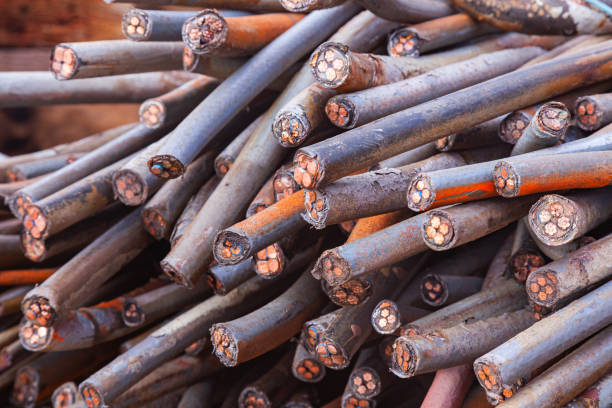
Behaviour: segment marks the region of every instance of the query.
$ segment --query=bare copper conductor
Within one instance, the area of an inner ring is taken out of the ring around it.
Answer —
[[[52,52],[51,59],[51,71],[57,79],[69,79],[75,75],[78,68],[78,60],[75,53],[72,49],[61,45],[56,45]]]
[[[327,42],[319,47],[313,54],[311,58],[311,68],[314,76],[323,86],[335,88],[343,84],[349,74],[349,60],[346,54],[349,48],[339,43]]]
[[[321,175],[320,172],[319,165],[316,158],[312,158],[302,153],[296,155],[294,163],[295,164],[294,171],[294,180],[304,188],[313,188],[316,184]]]
[[[147,100],[140,105],[139,112],[140,123],[141,123],[149,128],[157,128],[163,124],[165,120],[166,112],[165,106],[158,101],[154,100]]]
[[[434,248],[443,248],[449,245],[452,241],[454,237],[454,229],[450,220],[444,215],[438,212],[434,211],[427,218],[427,219],[423,225],[423,237],[426,242],[429,245]]]
[[[259,251],[255,255],[255,270],[257,274],[264,278],[274,278],[280,274],[285,268],[287,261],[283,250],[277,242]]]
[[[412,56],[415,57],[420,55],[419,47],[420,39],[417,34],[410,30],[405,28],[394,31],[390,36],[388,43],[388,49],[389,55],[396,57]]]

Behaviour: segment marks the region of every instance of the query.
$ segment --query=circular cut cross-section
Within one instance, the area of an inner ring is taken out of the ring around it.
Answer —
[[[424,174],[420,174],[412,180],[407,192],[407,202],[408,206],[411,210],[419,212],[427,209],[431,206],[435,199],[435,193],[430,178]]]
[[[265,392],[254,387],[248,385],[241,393],[239,397],[239,406],[245,408],[269,408],[272,406],[268,397]]]
[[[133,9],[124,14],[121,25],[124,35],[131,40],[140,41],[148,39],[151,34],[152,27],[148,17],[147,13],[137,9]]]
[[[513,169],[512,165],[504,160],[495,165],[493,173],[494,186],[498,194],[506,198],[514,197],[520,193],[520,178]]]
[[[229,367],[233,367],[237,364],[238,352],[238,347],[230,330],[221,324],[214,324],[210,330],[213,349],[214,354],[218,357],[223,364]]]
[[[372,313],[371,320],[372,325],[376,332],[383,334],[390,334],[396,331],[400,327],[401,321],[400,313],[396,303],[390,300],[384,299],[377,304]]]
[[[77,72],[79,63],[76,54],[72,49],[60,44],[55,47],[52,54],[50,69],[56,79],[63,80],[72,78]]]
[[[38,296],[27,299],[23,306],[24,314],[25,318],[42,326],[50,327],[53,323],[57,314],[50,305],[47,299]]]
[[[353,127],[356,120],[355,108],[352,102],[346,99],[343,99],[342,96],[331,98],[326,105],[325,110],[327,116],[332,123],[337,127],[348,129]]]
[[[327,42],[318,47],[313,54],[311,58],[311,66],[313,74],[319,83],[326,87],[334,88],[338,87],[344,83],[348,77],[350,72],[348,52],[348,47],[342,44],[331,42]]]
[[[415,355],[414,351],[408,342],[400,337],[393,343],[394,350],[391,369],[394,374],[401,378],[407,378],[413,375],[415,368],[415,362],[412,357]]]
[[[526,283],[527,292],[531,300],[535,303],[545,307],[552,307],[558,300],[559,295],[558,288],[558,277],[555,271],[545,269],[536,271],[529,276]]]
[[[557,102],[550,102],[543,105],[536,113],[536,126],[537,130],[536,135],[541,132],[541,137],[560,139],[565,133],[570,123],[571,116],[568,109],[563,103]]]
[[[284,270],[287,263],[287,260],[283,250],[276,242],[259,251],[255,255],[255,270],[258,275],[266,279],[273,279],[280,275]]]
[[[349,378],[349,383],[354,393],[363,398],[372,398],[378,395],[381,390],[381,381],[377,372],[369,367],[361,367],[352,372]]]
[[[317,159],[308,156],[302,153],[297,153],[294,163],[294,180],[304,188],[313,188],[321,176],[319,165]]]
[[[503,141],[510,144],[515,144],[520,139],[531,120],[531,116],[519,111],[515,111],[508,115],[500,122],[498,134]]]
[[[433,211],[428,214],[422,228],[422,235],[425,242],[431,249],[438,250],[444,250],[452,247],[456,239],[452,222],[444,212],[440,211]]]
[[[393,32],[390,36],[387,45],[387,50],[390,55],[396,57],[403,57],[407,56],[416,57],[420,55],[420,48],[421,40],[415,32],[406,28],[402,28]]]
[[[593,131],[602,127],[602,112],[595,100],[587,96],[578,98],[575,111],[576,113],[576,121],[579,127],[588,131]]]
[[[335,370],[339,370],[345,368],[349,365],[350,361],[344,349],[332,339],[327,338],[320,339],[315,348],[317,359],[325,365],[325,366]]]
[[[20,341],[23,347],[30,351],[36,351],[43,350],[50,342],[53,336],[53,328],[40,325],[35,322],[30,321],[24,318],[20,324],[19,333]]]
[[[13,406],[26,407],[34,406],[40,391],[40,379],[37,371],[32,368],[25,366],[18,370],[14,381],[11,399]]]
[[[423,279],[421,285],[421,292],[424,301],[428,304],[433,306],[437,306],[445,303],[448,298],[448,286],[445,281],[438,276],[434,274],[427,274]]]
[[[283,111],[278,114],[272,128],[274,136],[278,139],[281,145],[285,147],[294,147],[300,145],[311,131],[311,127],[310,122],[304,112],[300,111]]]
[[[89,408],[100,408],[106,406],[98,390],[94,387],[90,385],[86,384],[80,386],[80,391],[86,406]]]
[[[550,194],[543,197],[530,209],[528,218],[531,229],[541,241],[548,245],[555,246],[562,245],[571,241],[576,238],[577,217],[578,211],[576,204],[572,201],[562,196],[554,194]]]
[[[195,53],[200,54],[210,53],[215,49],[223,45],[227,39],[228,33],[228,28],[227,23],[219,13],[209,8],[186,20],[183,26],[182,33],[183,42]]]
[[[345,260],[332,251],[325,251],[317,262],[315,268],[319,271],[321,275],[330,285],[335,286],[345,283],[349,278],[351,274],[351,267]]]
[[[293,369],[294,376],[301,381],[314,383],[322,380],[325,374],[325,367],[318,361],[312,358],[306,358],[306,359],[299,361]]]
[[[218,233],[214,242],[213,251],[215,259],[221,264],[230,264],[232,265],[242,261],[251,252],[251,244],[250,240],[242,231],[238,230],[227,229]]]
[[[164,104],[159,101],[155,100],[147,100],[140,105],[139,112],[139,119],[142,124],[149,128],[155,129],[159,127],[164,123],[166,115],[166,108]]]
[[[68,408],[76,404],[78,397],[78,390],[73,382],[69,382],[64,384],[59,387],[53,392],[52,397],[53,408]]]
[[[148,165],[150,172],[156,176],[164,179],[175,178],[180,177],[184,172],[184,165],[176,158],[170,155],[157,155],[148,160]]]

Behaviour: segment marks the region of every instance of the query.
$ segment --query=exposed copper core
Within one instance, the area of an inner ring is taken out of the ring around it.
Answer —
[[[577,122],[579,123],[580,127],[586,130],[595,130],[601,128],[601,121],[602,113],[598,107],[597,103],[592,99],[588,97],[584,97],[579,99],[575,110]]]
[[[537,253],[530,252],[516,253],[512,258],[509,266],[512,274],[518,282],[525,282],[530,274],[538,268],[546,264],[546,260],[542,256]]]
[[[47,299],[40,297],[33,297],[35,298],[28,299],[24,314],[25,318],[31,321],[43,326],[50,327],[55,319],[56,313],[50,305]]]
[[[502,389],[504,388],[501,383],[499,374],[494,366],[490,365],[480,362],[475,362],[475,370],[476,376],[480,384],[488,391],[492,391],[501,394]]]
[[[315,348],[315,352],[318,360],[324,364],[327,367],[334,369],[341,369],[346,367],[350,362],[346,356],[343,349],[334,340],[326,338],[320,339]]]
[[[217,166],[218,171],[221,175],[225,175],[229,170],[231,167],[233,163],[228,160],[224,158],[219,158],[215,161],[215,165]]]
[[[283,146],[287,147],[300,145],[307,137],[311,130],[311,126],[309,121],[304,112],[285,111],[279,114],[273,124],[272,128],[274,136],[279,140]]]
[[[166,179],[171,178],[176,178],[180,176],[184,173],[184,165],[178,160],[172,156],[168,155],[156,155],[148,161],[148,165],[151,173],[158,177]]]
[[[549,270],[540,270],[535,272],[527,279],[526,284],[527,292],[532,301],[537,304],[547,307],[549,307],[557,301],[558,295],[558,290],[557,286],[559,281],[556,272]]]
[[[325,109],[326,114],[330,121],[337,127],[343,128],[347,128],[352,127],[355,119],[354,110],[354,106],[348,101],[342,100],[340,96],[339,98],[330,99],[330,101],[326,104]]]
[[[449,135],[444,137],[443,137],[436,140],[436,148],[440,151],[445,151],[445,150],[451,143],[451,138],[455,137],[453,136],[455,135]]]
[[[390,334],[396,331],[401,324],[400,314],[396,303],[390,300],[384,299],[377,304],[372,313],[371,321],[372,325],[376,332],[383,334]]]
[[[88,408],[99,408],[104,406],[100,393],[96,389],[89,385],[84,385],[81,389],[81,394],[84,400],[84,401]]]
[[[214,10],[206,10],[186,20],[183,26],[182,34],[184,43],[195,53],[207,53],[223,44],[227,36],[228,31],[226,21]]]
[[[29,233],[32,238],[37,239],[46,238],[48,235],[48,231],[49,221],[47,217],[40,208],[32,204],[27,207],[26,214],[22,221],[23,229]]]
[[[77,390],[74,383],[66,383],[56,389],[53,394],[52,398],[53,408],[67,408],[71,406],[77,402]]]
[[[423,237],[427,243],[434,247],[445,247],[454,239],[454,229],[450,220],[442,214],[435,212],[429,215],[423,226]]]
[[[20,218],[22,218],[26,215],[28,207],[32,204],[32,199],[28,196],[18,193],[17,193],[16,197],[13,202],[15,203],[16,211]]]
[[[216,293],[214,294],[224,294],[225,290],[223,286],[223,283],[217,279],[215,275],[207,271],[206,275],[207,283],[212,290]]]
[[[239,407],[246,408],[269,408],[272,406],[266,394],[262,391],[252,387],[246,387],[242,392],[239,397]]]
[[[26,407],[27,406],[34,406],[38,396],[40,384],[39,383],[39,377],[36,371],[27,366],[18,370],[13,385],[11,400],[14,406]]]
[[[27,178],[23,172],[16,169],[8,169],[6,172],[9,180],[10,182],[14,182],[23,181]]]
[[[326,195],[320,191],[316,190],[310,190],[305,193],[304,198],[305,212],[304,217],[306,221],[318,229],[326,228],[326,221],[329,208],[327,201]]]
[[[78,68],[78,60],[74,51],[67,47],[60,45],[56,45],[52,52],[51,59],[51,71],[57,79],[69,79],[75,75]]]
[[[517,176],[508,162],[498,162],[494,168],[493,177],[494,183],[497,193],[504,197],[512,197],[519,193],[519,181],[517,180]]]
[[[127,326],[134,327],[142,325],[144,322],[146,317],[144,313],[138,305],[138,304],[126,298],[122,310],[122,317],[124,322]]]
[[[291,195],[298,191],[300,187],[293,177],[293,171],[286,172],[284,171],[278,174],[274,177],[273,186],[275,201],[279,201],[286,198]]]
[[[259,251],[254,256],[256,261],[255,266],[255,270],[257,274],[264,278],[275,278],[283,271],[286,265],[287,261],[283,250],[277,242]]]
[[[414,211],[422,211],[428,208],[435,199],[434,189],[432,187],[430,179],[425,175],[418,175],[410,184],[407,195],[407,203],[409,208]]]
[[[191,71],[195,66],[196,61],[197,63],[198,58],[189,47],[185,46],[184,48],[183,57],[183,66],[184,70],[189,71]]]
[[[374,407],[373,402],[365,398],[360,398],[354,395],[349,395],[347,399],[346,397],[342,402],[342,407],[345,408],[369,408]]]
[[[434,274],[430,274],[424,277],[421,285],[421,289],[426,301],[433,305],[436,305],[445,301],[448,295],[448,290],[443,281],[439,279],[439,277]]]
[[[308,324],[303,331],[304,335],[305,334],[304,338],[305,340],[304,345],[309,352],[314,352],[317,344],[323,333],[323,328],[315,324]]]
[[[143,195],[145,191],[145,185],[139,176],[130,170],[119,170],[113,177],[113,186],[115,194],[120,198],[121,202],[128,205],[138,205],[143,203]]]
[[[401,378],[411,377],[413,375],[415,367],[415,362],[412,357],[415,353],[411,349],[410,345],[401,339],[403,338],[397,338],[393,345],[394,351],[392,362],[392,371]]]
[[[352,306],[360,304],[370,296],[372,289],[371,283],[365,280],[359,279],[353,279],[338,286],[332,287],[329,289],[328,294],[330,300],[336,304],[342,306]]]
[[[533,308],[534,312],[534,318],[538,321],[540,320],[547,315],[552,312],[552,308],[545,307],[539,304],[533,303],[533,300],[530,299],[529,303],[532,308]]]
[[[164,273],[173,280],[173,282],[182,286],[189,287],[194,286],[190,282],[171,265],[163,261],[160,264]]]
[[[157,239],[162,239],[166,225],[166,223],[161,214],[156,209],[152,208],[148,208],[143,210],[141,218],[145,229],[149,234]]]
[[[312,11],[317,4],[319,0],[280,0],[281,5],[287,10],[291,12],[303,12]]]
[[[390,56],[399,57],[410,56],[415,57],[420,55],[420,46],[421,40],[415,32],[406,28],[402,28],[395,31],[390,35],[387,46],[387,50]]]
[[[44,239],[34,239],[31,234],[29,230],[23,229],[21,236],[21,241],[24,252],[25,257],[35,262],[40,261],[46,253],[46,248]]]
[[[339,285],[345,282],[350,275],[350,267],[346,262],[331,251],[325,251],[317,263],[316,267],[321,271],[321,275],[330,285],[335,286]]]
[[[417,326],[407,325],[400,330],[400,336],[408,337],[412,337],[417,336],[421,334],[421,331]]]
[[[139,116],[140,122],[144,125],[149,128],[157,128],[163,124],[165,120],[166,114],[166,110],[165,106],[161,102],[154,100],[147,100],[140,105],[139,112]]]
[[[214,354],[218,357],[223,364],[231,367],[237,365],[238,349],[231,332],[220,324],[215,324],[211,329],[211,337]]]
[[[294,180],[304,188],[313,188],[316,184],[321,175],[320,172],[319,164],[316,158],[312,158],[302,153],[298,153],[296,156],[294,170]]]
[[[349,378],[349,383],[353,391],[359,396],[365,398],[371,398],[379,394],[381,390],[381,382],[378,373],[374,370],[368,367],[361,367],[352,372]]]
[[[223,237],[219,241],[215,250],[215,256],[218,256],[229,263],[235,263],[242,260],[241,254],[249,252],[250,246],[246,238],[226,229],[223,233]]]
[[[52,328],[40,325],[35,322],[30,321],[24,318],[20,324],[19,333],[20,342],[27,350],[32,351],[40,350],[45,348],[52,338]]]
[[[394,353],[393,343],[394,344],[395,337],[391,336],[383,336],[383,337],[379,344],[379,353],[384,362],[386,366],[391,367]]]
[[[501,122],[499,128],[499,135],[501,139],[507,143],[514,144],[518,141],[531,121],[531,117],[523,112],[515,111],[504,118]]]
[[[313,74],[319,83],[326,87],[335,88],[343,84],[349,74],[349,59],[347,55],[348,47],[338,43],[332,43],[328,42],[323,44],[316,49],[311,58],[311,66]]]
[[[572,201],[562,196],[556,195],[547,195],[540,199],[531,209],[529,215],[529,219],[530,225],[538,237],[544,242],[549,245],[561,245],[570,241],[574,238],[577,221],[577,212],[578,210]]]
[[[564,134],[564,130],[569,126],[569,122],[571,118],[568,110],[563,103],[556,102],[549,102],[540,108],[537,113],[537,125],[540,130],[548,134],[559,138]]]
[[[299,362],[294,371],[298,375],[300,380],[308,382],[317,382],[321,379],[325,372],[325,368],[317,360],[308,358]]]
[[[122,20],[122,30],[125,36],[133,40],[146,40],[150,31],[149,21],[146,14],[139,10],[134,9],[127,12]]]

